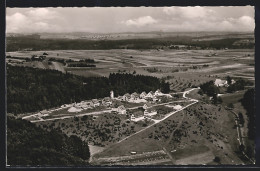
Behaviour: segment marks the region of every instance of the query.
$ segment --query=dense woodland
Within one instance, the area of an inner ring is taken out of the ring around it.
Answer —
[[[127,48],[132,49],[151,49],[156,48],[169,47],[173,45],[185,45],[190,46],[199,47],[203,49],[219,49],[228,48],[233,49],[250,48],[254,48],[254,43],[245,44],[237,45],[233,44],[237,41],[242,40],[239,38],[229,38],[217,40],[199,41],[192,41],[193,37],[182,36],[165,38],[134,39],[118,40],[88,40],[78,39],[74,40],[64,39],[47,39],[33,38],[33,39],[29,36],[23,36],[21,37],[7,37],[7,52],[12,51],[16,51],[29,48],[35,51],[40,50],[65,50],[69,49],[74,50],[83,50],[94,49],[92,50],[100,49],[104,50],[109,49],[123,49]]]
[[[245,94],[244,95],[243,99],[241,101],[242,105],[243,105],[247,112],[248,120],[248,135],[249,139],[255,140],[255,117],[256,119],[255,112],[255,90],[254,88],[252,89],[247,90]]]
[[[29,112],[33,112],[74,102],[79,102],[83,100],[107,97],[110,95],[110,91],[113,90],[116,96],[135,92],[140,93],[143,91],[149,92],[150,91],[154,91],[161,88],[162,92],[166,92],[169,91],[169,84],[155,77],[139,75],[114,73],[116,74],[110,74],[109,78],[105,77],[93,77],[87,78],[70,74],[68,73],[65,74],[59,71],[53,70],[48,70],[26,67],[11,66],[7,64],[7,109],[8,113],[13,113],[15,114]]]
[[[16,119],[13,117],[8,116],[7,119],[8,126],[7,129],[7,147],[8,151],[7,160],[7,164],[13,166],[22,165],[35,166],[39,165],[43,166],[72,165],[84,165],[88,164],[87,160],[89,159],[90,155],[88,144],[76,136],[72,136],[68,137],[57,130],[52,130],[49,132],[38,127],[26,120]]]

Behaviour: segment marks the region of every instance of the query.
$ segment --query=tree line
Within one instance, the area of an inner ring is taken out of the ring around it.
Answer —
[[[255,117],[256,119],[255,112],[255,89],[253,88],[248,90],[247,90],[244,95],[242,99],[241,100],[242,105],[243,105],[247,112],[246,113],[246,114],[248,118],[248,135],[249,139],[255,140]]]
[[[116,96],[135,92],[140,93],[144,91],[148,92],[160,89],[164,92],[169,91],[169,84],[161,80],[156,77],[140,75],[113,73],[108,77],[90,77],[88,78],[58,71],[26,67],[22,67],[7,65],[7,112],[15,114],[29,112],[34,112],[49,108],[61,106],[61,105],[90,99],[107,97],[110,95],[110,91],[113,90]]]

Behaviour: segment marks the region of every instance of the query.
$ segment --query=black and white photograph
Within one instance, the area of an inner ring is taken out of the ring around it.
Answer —
[[[215,166],[230,165],[234,166],[255,165],[255,138],[256,134],[255,97],[255,6],[162,6],[160,7],[56,7],[6,8],[6,106],[6,166],[12,167],[81,166],[187,166],[191,165],[206,166]]]

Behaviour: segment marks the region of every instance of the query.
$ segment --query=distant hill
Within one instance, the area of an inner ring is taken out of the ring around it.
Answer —
[[[28,121],[23,120],[8,116],[7,119],[7,164],[13,166],[34,166],[38,165],[43,166],[55,166],[82,165],[87,165],[90,154],[88,144],[84,142],[83,143],[79,137],[73,136],[68,137],[64,134],[53,130],[48,132],[36,126]]]
[[[95,50],[102,49],[100,50],[113,49],[145,49],[166,48],[172,45],[178,45],[197,46],[203,49],[212,48],[218,49],[225,48],[235,49],[238,48],[254,48],[254,33],[223,33],[213,32],[185,33],[156,32],[148,32],[146,33],[77,33],[70,33],[66,34],[62,33],[57,34],[51,33],[44,33],[35,35],[21,35],[17,34],[11,35],[9,34],[6,39],[7,45],[7,52],[23,50],[27,49],[36,50],[65,50],[69,49],[74,50]],[[234,42],[242,42],[247,42],[241,45]]]

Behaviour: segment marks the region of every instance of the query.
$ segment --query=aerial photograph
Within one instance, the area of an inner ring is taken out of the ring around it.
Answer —
[[[233,165],[255,165],[255,35],[255,10],[253,6],[215,6],[191,6],[187,7],[169,6],[167,7],[104,7],[6,8],[6,106],[6,166],[40,167],[67,166],[100,167],[123,166],[176,166],[203,165],[210,166]]]

